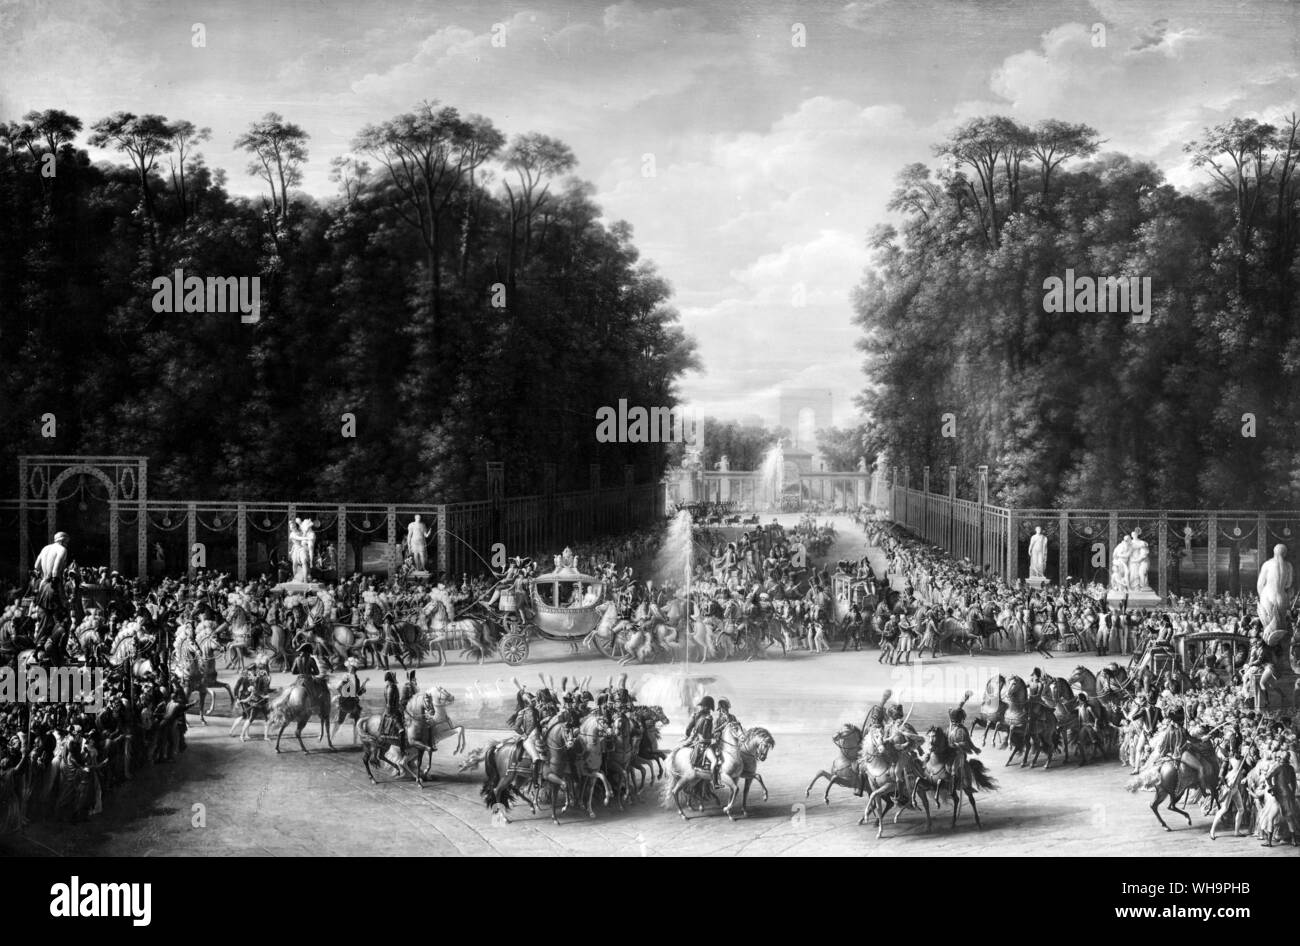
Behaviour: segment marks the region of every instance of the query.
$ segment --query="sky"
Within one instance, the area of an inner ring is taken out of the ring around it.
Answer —
[[[1300,5],[1289,0],[856,0],[852,2],[661,2],[329,0],[166,0],[0,0],[0,120],[14,120],[33,108],[64,108],[89,123],[114,111],[151,112],[213,128],[213,139],[200,148],[210,166],[226,169],[231,192],[252,195],[261,191],[232,142],[258,116],[276,110],[311,134],[302,190],[324,197],[335,192],[328,169],[364,125],[391,117],[427,99],[488,116],[507,135],[537,130],[569,143],[608,220],[628,220],[642,254],[671,284],[683,324],[697,341],[703,369],[682,378],[679,395],[701,412],[730,419],[756,414],[774,422],[781,388],[824,388],[833,391],[835,424],[851,423],[864,380],[849,295],[869,264],[865,235],[890,218],[885,208],[899,169],[914,161],[933,163],[932,147],[968,117],[1000,113],[1028,123],[1050,117],[1093,125],[1111,149],[1156,162],[1178,187],[1200,186],[1205,176],[1188,166],[1182,147],[1205,127],[1239,116],[1274,121],[1300,107]]]

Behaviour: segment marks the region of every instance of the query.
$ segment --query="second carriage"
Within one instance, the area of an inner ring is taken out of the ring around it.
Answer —
[[[561,569],[529,579],[523,583],[524,592],[520,594],[513,589],[502,591],[497,604],[504,633],[500,642],[500,652],[506,663],[513,666],[523,662],[528,656],[530,639],[534,636],[577,645],[597,627],[606,598],[605,581],[572,569]]]

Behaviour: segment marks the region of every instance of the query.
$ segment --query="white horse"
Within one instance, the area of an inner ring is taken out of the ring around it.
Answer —
[[[465,750],[465,730],[463,726],[457,726],[449,716],[446,707],[455,701],[455,697],[446,689],[439,685],[435,685],[427,690],[425,694],[426,719],[432,726],[435,740],[440,741],[454,735],[457,741],[453,754],[459,754]]]

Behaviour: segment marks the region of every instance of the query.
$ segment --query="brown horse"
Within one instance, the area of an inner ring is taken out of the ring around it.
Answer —
[[[963,762],[961,751],[952,747],[948,741],[946,732],[938,726],[928,728],[926,746],[927,752],[922,764],[926,782],[933,786],[935,802],[939,804],[940,792],[946,786],[953,805],[952,827],[955,828],[961,805],[961,793],[965,794],[970,804],[977,829],[982,828],[973,794],[977,791],[995,791],[998,787],[997,782],[987,772],[982,762],[977,759],[967,759]],[[964,773],[969,770],[969,779]]]
[[[1088,762],[1088,748],[1095,748],[1095,743],[1089,742],[1078,712],[1076,693],[1068,681],[1062,678],[1045,675],[1041,699],[1052,712],[1056,722],[1057,732],[1064,755],[1064,762],[1068,765],[1070,745],[1073,743],[1078,751],[1080,766]]]
[[[362,759],[366,772],[372,784],[377,784],[371,764],[383,763],[393,769],[400,778],[404,773],[412,776],[418,786],[423,786],[419,761],[423,750],[408,742],[405,753],[401,753],[398,740],[383,732],[383,715],[369,715],[358,721],[357,726],[363,748]],[[394,754],[397,749],[398,762],[389,757]]]
[[[1128,781],[1127,789],[1133,793],[1155,787],[1155,798],[1150,808],[1166,831],[1171,831],[1157,808],[1164,799],[1169,798],[1168,810],[1183,815],[1191,825],[1191,814],[1176,806],[1186,792],[1193,787],[1199,788],[1206,797],[1214,800],[1214,808],[1218,803],[1219,763],[1212,747],[1208,742],[1193,741],[1186,746],[1177,761],[1166,756]]]
[[[840,752],[827,769],[820,770],[813,778],[806,789],[805,798],[809,797],[813,787],[823,778],[827,780],[823,801],[829,806],[829,794],[832,787],[839,785],[851,788],[860,796],[863,790],[862,775],[857,767],[862,745],[862,731],[854,725],[844,724],[832,739]]]
[[[462,771],[471,767],[480,753],[485,769],[485,781],[480,793],[484,797],[486,806],[507,823],[509,819],[504,813],[510,806],[512,796],[522,798],[530,807],[533,814],[537,813],[535,798],[537,786],[533,782],[534,769],[531,761],[523,751],[519,737],[512,737],[502,741],[493,741],[486,746],[474,749],[462,764]],[[530,786],[535,790],[530,793],[520,789]],[[553,820],[558,823],[553,806]],[[571,750],[571,739],[567,745]]]
[[[1007,680],[1001,691],[1001,698],[1007,705],[1004,716],[1009,731],[1008,742],[1012,749],[1006,764],[1010,765],[1018,753],[1024,752],[1021,768],[1036,766],[1040,754],[1045,751],[1047,755],[1044,770],[1048,769],[1055,752],[1056,734],[1056,720],[1051,710],[1038,699],[1029,700],[1027,686],[1021,677],[1014,675]],[[1035,750],[1033,762],[1028,758],[1031,745]]]
[[[659,726],[667,725],[669,720],[660,706],[636,706],[633,711],[640,726],[640,742],[637,755],[631,763],[632,772],[640,774],[640,782],[637,789],[638,793],[644,788],[647,771],[653,780],[663,776],[663,761],[667,755],[666,751],[659,749]],[[656,777],[654,769],[657,765],[658,772]]]
[[[302,740],[302,731],[313,715],[320,718],[321,731],[317,741],[327,740],[330,750],[334,749],[329,731],[331,697],[327,677],[298,676],[271,704],[271,723],[280,723],[277,735],[276,752],[280,753],[280,742],[285,729],[291,722],[296,724],[295,736],[304,752],[308,751]]]

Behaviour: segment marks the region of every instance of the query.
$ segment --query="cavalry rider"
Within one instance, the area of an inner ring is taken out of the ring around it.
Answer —
[[[915,772],[909,772],[909,763],[914,763],[915,758],[910,751],[914,743],[922,743],[923,739],[907,721],[901,703],[890,703],[884,713],[884,718],[881,725],[884,738],[892,743],[897,751],[898,758],[895,767],[900,799],[904,798],[902,790],[914,780]]]
[[[691,720],[686,727],[685,734],[688,744],[692,747],[691,760],[692,769],[707,767],[712,771],[714,764],[711,748],[714,740],[713,725],[713,716],[715,705],[713,698],[706,695],[701,699]]]
[[[1182,751],[1188,740],[1184,727],[1185,715],[1182,706],[1176,706],[1165,716],[1161,726],[1151,740],[1151,749],[1143,768],[1150,767],[1163,757],[1176,760],[1182,755]]]
[[[314,678],[322,675],[321,667],[314,653],[313,645],[305,641],[298,649],[292,670],[297,675]]]
[[[533,779],[536,783],[540,777],[540,767],[542,762],[541,747],[541,728],[542,722],[534,696],[522,687],[517,693],[517,711],[507,719],[507,724],[513,726],[515,732],[521,737],[520,742],[523,752],[527,754],[533,769]]]
[[[723,592],[724,603],[722,610],[722,633],[726,634],[734,642],[738,636],[743,616],[742,601],[728,590]]]
[[[739,726],[739,722],[731,712],[731,704],[727,698],[720,698],[717,702],[717,709],[711,720],[712,739],[710,750],[713,754],[712,770],[714,782],[718,783],[722,760],[722,754],[721,741],[724,734],[731,725]]]
[[[35,603],[40,610],[40,618],[35,633],[36,640],[40,642],[53,631],[55,623],[66,614],[68,606],[66,598],[65,578],[69,562],[68,542],[69,538],[66,532],[57,532],[51,542],[42,548],[35,562],[38,584]]]
[[[972,788],[974,783],[968,757],[980,754],[980,749],[973,744],[969,731],[964,724],[967,715],[963,706],[959,706],[949,711],[950,726],[947,731],[949,746],[960,754],[960,760],[958,776],[958,787],[964,790]]]
[[[384,679],[385,683],[384,696],[384,712],[381,723],[381,734],[397,740],[401,752],[406,753],[406,740],[403,707],[394,671],[386,671]]]
[[[420,691],[416,679],[416,671],[412,669],[407,671],[407,680],[403,686],[401,695],[402,705],[405,706],[413,696],[414,696]]]

